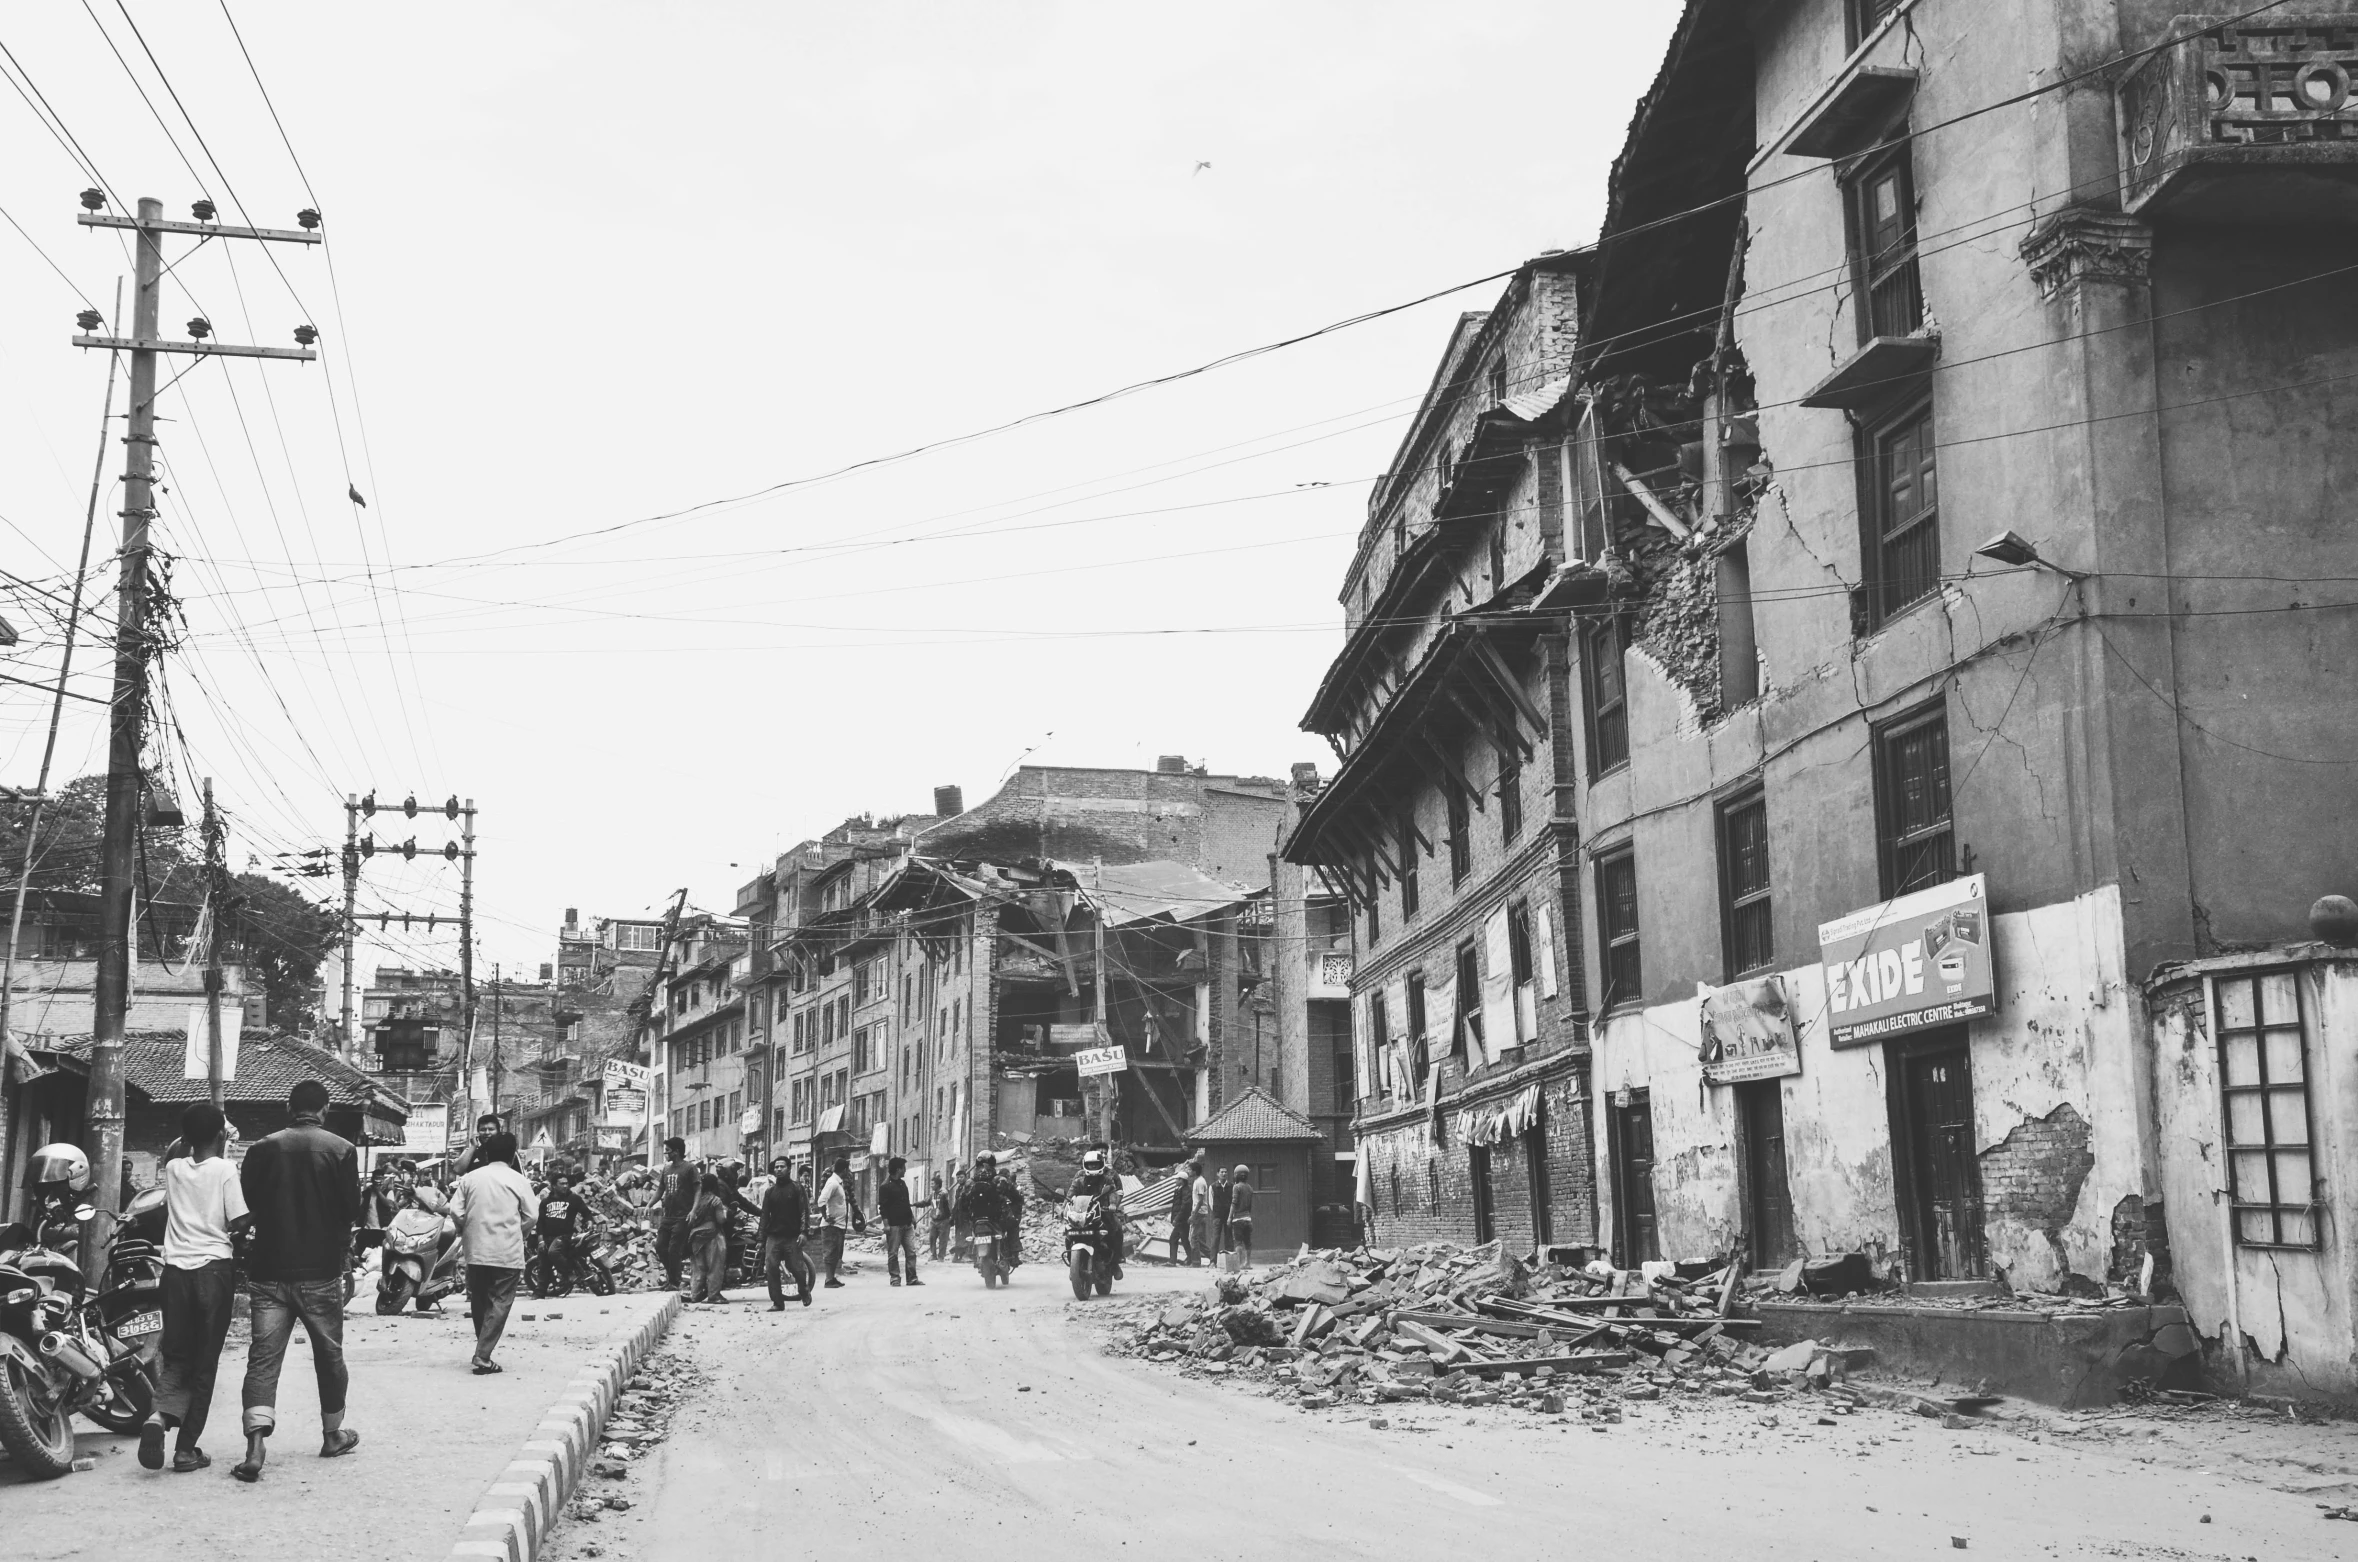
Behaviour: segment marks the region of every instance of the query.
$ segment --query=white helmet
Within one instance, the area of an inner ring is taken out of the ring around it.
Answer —
[[[1084,1154],[1081,1164],[1084,1172],[1093,1174],[1104,1172],[1106,1165],[1106,1157],[1102,1151],[1090,1150]]]
[[[27,1182],[37,1193],[80,1192],[88,1191],[92,1183],[91,1167],[86,1154],[76,1145],[60,1142],[46,1145],[35,1151],[28,1161]]]

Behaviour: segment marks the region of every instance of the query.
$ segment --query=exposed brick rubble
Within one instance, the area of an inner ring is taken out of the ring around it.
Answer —
[[[1611,1423],[1621,1403],[1677,1396],[1720,1397],[1770,1405],[1812,1388],[1827,1392],[1826,1411],[1839,1414],[1866,1398],[1840,1384],[1851,1364],[1848,1354],[1809,1344],[1770,1353],[1747,1339],[1760,1325],[1731,1297],[1732,1317],[1719,1312],[1725,1271],[1684,1280],[1669,1274],[1527,1265],[1491,1244],[1466,1250],[1438,1242],[1404,1249],[1307,1252],[1285,1266],[1220,1277],[1198,1300],[1136,1302],[1108,1348],[1179,1367],[1184,1374],[1250,1382],[1307,1410],[1413,1401],[1509,1408]]]

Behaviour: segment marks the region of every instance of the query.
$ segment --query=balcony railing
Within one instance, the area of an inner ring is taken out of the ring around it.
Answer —
[[[2124,208],[2133,213],[2229,220],[2276,219],[2347,224],[2358,212],[2358,17],[2348,13],[2312,16],[2269,12],[2241,24],[2223,21],[2145,59],[2122,82],[2117,96]]]

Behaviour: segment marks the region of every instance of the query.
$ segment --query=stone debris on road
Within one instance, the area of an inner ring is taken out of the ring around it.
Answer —
[[[640,1466],[670,1434],[673,1418],[686,1400],[706,1385],[710,1378],[674,1340],[668,1340],[641,1365],[615,1403],[590,1466],[590,1477],[567,1505],[542,1550],[543,1557],[601,1557],[621,1554],[628,1546],[621,1537],[581,1529],[641,1508],[651,1496],[634,1485]]]
[[[1955,1425],[1997,1402],[1988,1395],[1936,1396],[1861,1387],[1846,1380],[1873,1355],[1805,1341],[1768,1350],[1750,1338],[1759,1330],[1725,1269],[1682,1278],[1668,1265],[1633,1271],[1526,1263],[1491,1244],[1469,1249],[1433,1243],[1403,1249],[1308,1252],[1281,1266],[1219,1276],[1198,1299],[1135,1301],[1117,1320],[1113,1352],[1177,1366],[1187,1375],[1245,1381],[1307,1410],[1416,1401],[1566,1414],[1604,1426],[1619,1422],[1621,1405],[1681,1396],[1769,1408],[1808,1394],[1823,1424],[1868,1404],[1886,1404]]]

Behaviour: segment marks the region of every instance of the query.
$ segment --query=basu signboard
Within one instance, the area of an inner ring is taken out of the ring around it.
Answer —
[[[1861,1046],[1889,1037],[1990,1014],[1994,1007],[1994,969],[1985,876],[1976,874],[1863,909],[1819,926],[1831,1044],[1837,1048]]]

